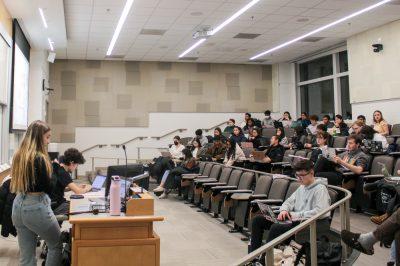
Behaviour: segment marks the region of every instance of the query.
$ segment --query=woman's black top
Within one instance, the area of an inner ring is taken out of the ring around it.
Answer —
[[[35,175],[34,177],[35,181],[33,185],[33,182],[29,184],[27,192],[43,192],[47,194],[51,194],[50,174],[47,170],[44,158],[40,156],[36,156],[35,158],[34,165],[34,169]]]
[[[253,143],[253,147],[256,149],[258,149],[261,145],[261,138],[262,137],[258,136],[254,138],[249,138],[249,140],[248,141]]]

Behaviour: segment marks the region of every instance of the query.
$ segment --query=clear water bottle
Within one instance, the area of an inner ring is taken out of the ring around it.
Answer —
[[[120,180],[121,180],[119,176],[112,176],[111,180],[110,191],[110,215],[115,216],[119,216],[121,213],[121,208],[120,189]]]

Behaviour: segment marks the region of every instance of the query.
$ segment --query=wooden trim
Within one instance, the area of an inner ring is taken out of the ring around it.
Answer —
[[[72,224],[97,224],[102,223],[106,224],[115,223],[129,223],[146,222],[163,221],[165,217],[157,216],[104,216],[102,217],[91,216],[87,217],[73,217],[68,220]]]

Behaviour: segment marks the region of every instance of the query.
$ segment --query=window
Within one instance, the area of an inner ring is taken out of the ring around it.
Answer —
[[[323,81],[301,86],[300,88],[301,94],[301,111],[309,114],[313,114],[318,115],[321,120],[323,115],[328,114],[331,116],[334,114],[334,97],[333,80],[327,80]]]
[[[340,50],[308,61],[298,63],[298,82],[300,111],[306,112],[310,115],[314,114],[320,117],[328,113],[332,118],[336,114],[342,114],[345,119],[352,120],[352,110],[350,102],[348,68],[348,60],[347,51]]]
[[[300,64],[300,81],[303,81],[310,80],[323,77],[328,76],[333,74],[333,70],[332,57],[331,55],[323,57],[304,63]]]

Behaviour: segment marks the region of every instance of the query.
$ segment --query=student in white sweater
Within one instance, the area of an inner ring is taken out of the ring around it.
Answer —
[[[232,166],[236,163],[242,163],[246,158],[246,157],[243,151],[240,147],[233,139],[229,139],[226,144],[227,145],[227,149],[223,163],[227,166]]]

